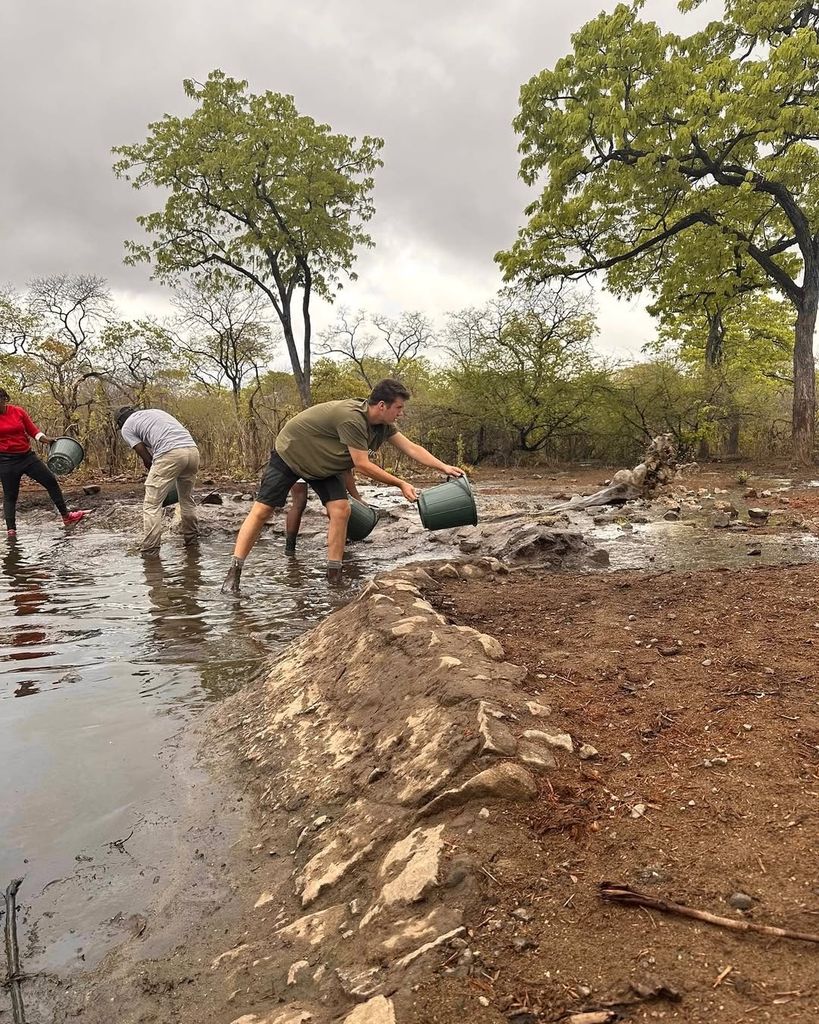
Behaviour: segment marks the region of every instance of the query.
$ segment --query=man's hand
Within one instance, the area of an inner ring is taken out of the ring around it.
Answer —
[[[404,497],[411,502],[416,502],[418,499],[418,495],[414,487],[406,481],[401,481],[400,485],[400,489]]]
[[[460,477],[465,475],[463,470],[456,466],[448,465],[444,465],[442,471],[448,476]]]
[[[42,435],[39,439],[40,443],[45,446],[49,446],[54,443],[54,439],[46,435]]]

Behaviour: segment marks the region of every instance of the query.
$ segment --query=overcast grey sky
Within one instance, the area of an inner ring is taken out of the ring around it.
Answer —
[[[164,310],[166,292],[142,270],[122,265],[123,240],[136,234],[135,215],[148,209],[153,199],[113,177],[111,146],[143,140],[149,120],[191,110],[180,85],[185,76],[203,80],[214,67],[249,81],[252,90],[292,93],[300,110],[348,134],[383,136],[385,165],[375,181],[376,218],[370,224],[377,248],[358,259],[359,282],[344,291],[343,303],[381,313],[417,309],[435,315],[489,298],[501,283],[492,255],[513,241],[528,194],[517,178],[517,141],[511,127],[521,83],[570,49],[570,33],[612,3],[607,0],[300,0],[130,0],[3,0],[0,16],[1,145],[0,166],[0,282],[23,286],[31,276],[65,272],[97,273],[107,278],[127,315]],[[653,329],[640,303],[622,304],[601,294],[598,347],[612,355],[636,354]],[[677,13],[675,0],[648,0],[645,13],[670,28],[693,24]],[[318,328],[332,319],[332,310],[317,310]]]

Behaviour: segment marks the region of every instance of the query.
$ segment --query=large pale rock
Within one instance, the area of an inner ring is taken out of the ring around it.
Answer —
[[[231,1024],[310,1024],[314,1019],[311,1012],[290,1008],[278,1010],[262,1018],[254,1014],[245,1014],[231,1022]]]
[[[316,913],[306,915],[279,929],[275,934],[279,937],[289,941],[300,942],[313,946],[320,944],[327,936],[336,932],[347,916],[345,909],[342,905],[336,905]]]
[[[542,743],[554,748],[563,749],[572,754],[574,749],[572,738],[568,733],[545,731],[547,730],[527,730],[523,732],[523,737],[536,743]]]
[[[444,845],[443,840],[444,824],[429,829],[417,828],[388,851],[379,869],[379,876],[386,877],[400,865],[402,870],[384,885],[375,903],[362,920],[361,927],[365,927],[381,910],[394,904],[411,904],[421,899],[438,881]]]
[[[356,865],[370,853],[375,846],[375,842],[361,843],[361,837],[357,837],[360,845],[351,847],[340,837],[336,837],[306,864],[300,880],[302,892],[302,906],[307,907],[317,899],[320,894],[337,883],[341,879]]]
[[[516,802],[533,800],[537,793],[537,785],[531,773],[521,766],[509,762],[496,765],[474,776],[458,788],[446,790],[423,807],[418,813],[422,816],[427,816],[452,807],[461,806],[473,800],[501,799]]]
[[[452,931],[460,926],[462,919],[461,911],[438,906],[423,918],[402,919],[395,922],[396,931],[380,944],[383,951],[393,957],[433,941],[441,935]]]
[[[555,758],[548,749],[526,742],[522,742],[518,748],[518,758],[525,764],[540,769],[549,769],[555,767],[557,762]]]
[[[482,741],[481,753],[503,756],[513,756],[517,748],[517,741],[509,728],[500,721],[485,702],[481,702],[478,709],[478,727]]]
[[[380,995],[359,1006],[344,1018],[343,1024],[396,1024],[396,1017],[392,1001]]]
[[[449,932],[439,936],[433,940],[426,943],[412,952],[397,960],[395,966],[399,968],[407,967],[427,953],[447,944],[454,938],[459,936],[466,931],[465,927],[459,927]]]

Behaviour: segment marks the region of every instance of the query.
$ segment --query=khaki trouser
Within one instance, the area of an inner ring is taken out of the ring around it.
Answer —
[[[192,495],[200,460],[199,450],[195,447],[185,447],[171,450],[155,459],[146,479],[143,512],[144,535],[141,545],[141,551],[153,551],[159,548],[161,539],[163,515],[162,504],[175,482],[178,491],[182,531],[185,542],[189,543],[197,538],[199,533],[196,511]]]

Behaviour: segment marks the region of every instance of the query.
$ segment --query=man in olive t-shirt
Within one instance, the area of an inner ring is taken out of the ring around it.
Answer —
[[[395,423],[402,416],[409,392],[400,382],[388,378],[378,383],[367,400],[350,399],[319,404],[298,414],[280,431],[260,485],[258,496],[238,534],[231,566],[222,587],[223,592],[238,593],[244,562],[274,510],[283,507],[290,489],[301,477],[316,492],[325,507],[328,518],[328,580],[339,582],[350,511],[344,474],[353,469],[372,479],[398,487],[408,501],[417,501],[417,494],[412,485],[383,469],[371,460],[369,453],[377,450],[387,441],[414,460],[449,476],[461,476],[459,467],[444,464],[423,447],[412,442],[397,430]]]

